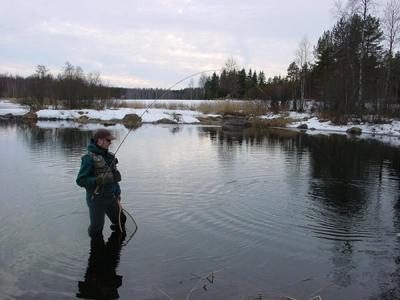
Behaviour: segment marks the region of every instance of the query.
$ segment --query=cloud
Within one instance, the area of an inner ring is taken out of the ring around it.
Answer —
[[[131,86],[132,87],[141,87],[148,88],[153,87],[153,83],[148,81],[132,77],[128,74],[124,75],[102,75],[101,77],[104,83],[112,85],[111,86],[127,87]]]
[[[80,66],[87,72],[98,71],[117,85],[140,86],[168,86],[191,73],[203,70],[221,68],[228,57],[236,58],[240,66],[265,71],[267,77],[286,73],[287,67],[294,57],[294,52],[301,38],[306,34],[314,45],[324,30],[329,29],[334,21],[331,17],[330,9],[332,4],[331,0],[256,0],[248,2],[242,1],[204,0],[200,1],[188,0],[121,0],[117,1],[93,0],[48,1],[44,0],[27,1],[16,0],[3,2],[0,14],[0,53],[2,53],[0,72],[11,70],[26,74],[29,67],[31,74],[37,64],[44,64],[54,70],[63,66],[66,61]]]

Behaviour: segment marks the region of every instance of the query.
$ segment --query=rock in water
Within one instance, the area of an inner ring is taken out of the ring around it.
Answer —
[[[251,123],[246,119],[245,118],[233,117],[231,116],[227,117],[225,116],[222,120],[222,124],[224,128],[246,128],[251,127]]]
[[[137,114],[133,114],[133,113],[131,114],[126,114],[122,120],[122,124],[126,127],[130,128],[134,127],[138,127],[141,125],[142,121],[142,120]]]
[[[362,129],[361,129],[357,127],[352,127],[346,130],[348,131],[345,131],[349,134],[360,135],[362,133]]]
[[[155,122],[155,124],[177,124],[177,122],[173,120],[171,120],[167,118],[163,118]]]
[[[79,123],[84,124],[88,123],[89,119],[87,116],[81,116],[78,118],[74,120]]]
[[[308,129],[308,125],[306,124],[302,124],[296,127],[299,129],[307,130]]]

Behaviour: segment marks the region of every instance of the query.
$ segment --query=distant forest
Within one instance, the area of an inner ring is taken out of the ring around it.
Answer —
[[[400,116],[400,52],[395,50],[400,41],[400,4],[398,0],[391,0],[384,9],[382,18],[371,15],[373,0],[351,0],[345,9],[338,8],[339,19],[332,29],[325,31],[313,49],[306,38],[301,41],[295,55],[295,60],[287,67],[287,73],[285,77],[277,76],[266,80],[263,72],[242,69],[238,70],[234,61],[228,61],[225,68],[219,75],[215,73],[206,78],[204,86],[206,99],[222,98],[227,97],[241,99],[265,99],[272,100],[272,105],[278,106],[285,105],[289,99],[298,99],[298,105],[295,109],[302,111],[305,99],[312,99],[320,102],[320,107],[329,112],[340,115],[354,113],[359,114],[368,113]]]
[[[0,97],[8,97],[24,99],[33,106],[41,106],[48,103],[63,101],[63,106],[71,108],[90,106],[91,100],[124,99],[155,99],[161,97],[165,99],[255,99],[268,100],[275,109],[285,108],[289,102],[295,103],[294,110],[303,111],[305,100],[317,100],[324,111],[335,115],[371,113],[377,115],[400,116],[400,53],[397,49],[400,42],[400,7],[399,0],[389,0],[380,19],[372,14],[372,0],[350,0],[344,9],[338,7],[338,19],[333,28],[324,32],[314,47],[305,38],[301,40],[293,60],[289,65],[285,76],[277,76],[267,79],[263,71],[239,68],[234,59],[228,59],[220,72],[201,77],[197,88],[191,83],[186,89],[168,91],[164,89],[148,88],[119,88],[106,86],[97,73],[84,74],[81,68],[67,63],[60,74],[53,76],[44,65],[39,65],[34,74],[25,78],[6,74],[0,75]]]
[[[155,99],[159,98],[166,99],[204,99],[204,89],[195,87],[178,90],[170,90],[154,88],[128,88],[110,87],[104,84],[99,73],[93,73],[85,74],[82,68],[67,62],[64,67],[61,73],[56,76],[50,73],[48,67],[39,64],[36,68],[35,73],[28,77],[16,76],[9,74],[0,74],[0,98],[10,98],[21,99],[23,103],[29,105],[34,108],[39,108],[45,105],[61,106],[65,108],[90,108],[95,107],[101,101],[100,107],[106,106],[106,100],[121,99]]]

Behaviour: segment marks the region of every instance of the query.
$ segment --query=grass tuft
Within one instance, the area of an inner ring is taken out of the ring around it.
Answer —
[[[204,114],[211,114],[232,115],[255,116],[265,115],[268,111],[268,107],[264,102],[260,101],[242,101],[238,102],[232,101],[216,101],[214,102],[210,101],[202,102],[196,109]]]
[[[251,123],[254,128],[276,127],[284,127],[289,124],[295,121],[294,119],[287,117],[281,117],[283,118],[267,119],[262,119],[256,118],[252,119]]]

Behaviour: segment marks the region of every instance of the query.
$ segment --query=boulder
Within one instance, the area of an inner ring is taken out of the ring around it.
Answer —
[[[222,119],[222,123],[223,127],[233,127],[246,128],[251,127],[251,124],[247,119],[243,118],[233,117],[229,116],[231,117],[225,117]]]
[[[242,111],[232,111],[228,113],[221,113],[221,115],[225,118],[240,117],[244,117],[248,116]]]
[[[130,114],[126,114],[122,120],[122,124],[126,127],[130,128],[133,127],[139,127],[141,124],[142,120],[137,114],[133,114],[134,113]]]
[[[102,123],[101,124],[106,127],[111,126],[115,126],[117,123],[111,120],[104,120],[100,122]]]
[[[159,120],[153,123],[157,124],[177,124],[177,122],[173,120],[167,118],[163,118]]]
[[[306,130],[308,129],[308,125],[306,124],[302,124],[296,127],[299,129]]]
[[[15,116],[13,114],[9,113],[6,114],[1,116],[3,119],[14,119]]]
[[[196,116],[196,117],[200,122],[201,124],[208,125],[218,125],[222,122],[221,121],[222,118],[218,116],[214,117],[215,116]]]
[[[88,123],[89,119],[87,116],[81,116],[78,118],[74,120],[79,123],[84,124]]]
[[[357,127],[352,127],[348,129],[345,131],[349,134],[360,135],[362,133],[362,129]]]

